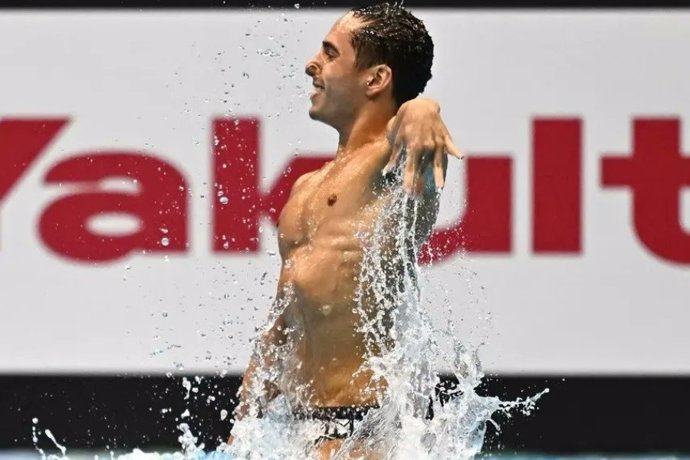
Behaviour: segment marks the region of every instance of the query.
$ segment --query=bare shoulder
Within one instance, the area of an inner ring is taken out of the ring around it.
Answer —
[[[371,155],[375,162],[377,169],[382,169],[387,164],[389,159],[392,152],[392,148],[391,145],[386,137],[382,137],[372,144],[372,155]]]
[[[301,188],[302,188],[304,184],[307,180],[318,172],[318,170],[314,170],[304,174],[297,178],[293,184],[291,191],[291,195],[292,195]]]
[[[358,161],[358,167],[364,172],[372,175],[372,177],[379,177],[381,172],[388,162],[391,154],[391,147],[386,138],[383,137],[368,145],[364,150]]]
[[[382,137],[366,145],[351,162],[352,166],[356,172],[356,176],[364,182],[359,182],[365,184],[379,197],[385,195],[389,190],[390,180],[382,175],[382,172],[389,160],[391,152],[390,146],[386,138]]]

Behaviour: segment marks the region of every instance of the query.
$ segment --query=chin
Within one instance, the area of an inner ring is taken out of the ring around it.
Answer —
[[[325,114],[321,111],[312,106],[308,112],[309,116],[312,120],[321,122],[327,125],[335,128],[335,126],[331,119],[329,119],[328,114]]]
[[[311,119],[317,121],[326,122],[324,119],[323,115],[319,110],[312,106],[309,110],[308,112]]]

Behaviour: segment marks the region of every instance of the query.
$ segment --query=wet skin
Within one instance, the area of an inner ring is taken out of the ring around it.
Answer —
[[[319,170],[304,176],[295,186],[279,220],[279,249],[283,261],[279,281],[278,292],[286,306],[277,323],[274,339],[276,344],[289,342],[289,358],[280,364],[285,378],[279,391],[288,397],[294,407],[372,406],[378,404],[386,385],[373,379],[371,373],[360,369],[366,358],[364,337],[356,328],[363,320],[354,310],[356,293],[362,288],[366,293],[366,286],[360,286],[359,276],[367,239],[381,215],[390,211],[391,193],[400,185],[384,178],[381,172],[391,154],[387,141],[381,139],[328,163]],[[436,196],[428,193],[419,203],[420,208],[417,231],[422,237],[429,234],[436,214]],[[375,313],[380,306],[365,295],[360,309],[356,310]],[[331,458],[326,453],[338,448],[341,441],[324,442],[319,448],[323,458]],[[400,259],[392,239],[384,242],[388,258]]]
[[[364,336],[356,330],[362,319],[355,311],[357,291],[367,291],[358,278],[367,240],[377,219],[385,212],[390,212],[390,201],[393,190],[400,185],[381,174],[390,154],[390,147],[384,137],[323,165],[321,169],[303,176],[296,182],[279,219],[278,234],[279,248],[282,261],[275,304],[282,310],[274,325],[262,338],[270,351],[286,344],[290,351],[279,360],[270,355],[264,365],[277,367],[282,378],[271,387],[272,397],[279,392],[284,394],[294,407],[375,406],[386,382],[374,382],[367,371],[358,372],[365,359]],[[428,193],[418,202],[419,210],[416,232],[423,237],[430,233],[436,213],[436,196]],[[375,313],[378,305],[365,295],[362,299],[361,310]],[[391,237],[384,245],[388,257],[400,260]]]
[[[281,393],[290,401],[292,409],[376,405],[385,389],[385,382],[374,382],[371,374],[361,368],[366,359],[365,338],[357,329],[362,320],[355,309],[357,292],[368,292],[358,278],[366,248],[366,238],[381,215],[391,212],[391,195],[402,184],[381,173],[391,157],[391,146],[386,137],[387,129],[393,124],[397,108],[390,95],[390,74],[369,69],[365,72],[354,71],[354,51],[349,44],[351,31],[359,23],[346,15],[334,25],[324,41],[324,46],[307,66],[307,73],[314,78],[315,90],[311,97],[310,117],[337,128],[340,138],[336,158],[318,170],[303,176],[296,182],[279,218],[278,237],[282,263],[274,309],[276,320],[259,338],[260,350],[283,350],[255,355],[247,368],[236,414],[240,418],[246,415],[256,395],[250,391],[258,368],[272,369],[277,377],[260,384],[266,401]],[[416,232],[422,241],[429,235],[436,216],[437,196],[432,186],[416,188],[423,192],[416,203],[419,208]],[[383,243],[385,256],[401,261],[392,239]],[[374,314],[380,306],[365,295],[361,300],[362,310]],[[339,445],[337,440],[320,446],[319,451],[323,454]],[[391,277],[399,265],[391,263]],[[433,175],[426,174],[427,180],[433,182]],[[420,169],[431,170],[431,163]],[[445,156],[442,169],[445,173]]]
[[[286,392],[315,407],[362,405],[375,405],[376,397],[369,372],[357,373],[365,357],[364,338],[355,328],[362,320],[353,311],[364,247],[360,235],[368,233],[388,201],[390,187],[380,173],[389,156],[384,138],[327,164],[321,169],[306,176],[296,185],[279,221],[279,246],[283,264],[279,280],[278,293],[289,293],[288,305],[283,316],[284,326],[293,332],[294,356],[301,365],[298,369],[286,369],[293,377],[287,381],[291,387]]]

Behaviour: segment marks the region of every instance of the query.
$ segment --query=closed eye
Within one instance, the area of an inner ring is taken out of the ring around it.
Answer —
[[[324,53],[329,59],[333,59],[339,56],[339,52],[337,48],[332,43],[327,41],[323,41],[322,44],[322,49]]]

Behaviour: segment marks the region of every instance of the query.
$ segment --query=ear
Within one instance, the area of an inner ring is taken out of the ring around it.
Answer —
[[[365,82],[366,86],[366,94],[370,97],[374,97],[383,92],[388,88],[392,86],[392,70],[388,65],[383,64],[372,67],[367,74]]]

